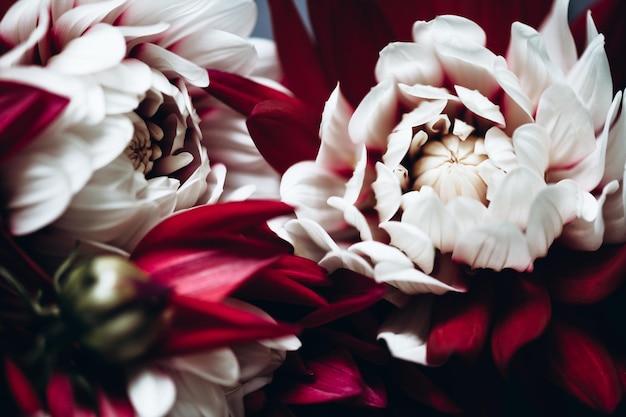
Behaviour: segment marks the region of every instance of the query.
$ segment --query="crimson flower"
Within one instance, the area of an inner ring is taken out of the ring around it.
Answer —
[[[481,67],[476,57],[467,56],[468,66],[449,43],[435,51],[445,70],[438,93],[407,87],[398,107],[391,106],[397,98],[384,87],[373,87],[387,75],[399,79],[415,70],[379,63],[378,52],[391,42],[411,40],[412,23],[421,19],[420,40],[435,40],[444,37],[446,21],[454,29],[454,18],[439,18],[424,24],[436,15],[451,13],[473,20],[483,29],[487,43],[479,48],[505,55],[512,21],[526,23],[514,25],[514,30],[535,39],[525,28],[540,26],[553,2],[543,1],[499,5],[489,0],[468,6],[445,1],[434,4],[373,1],[322,1],[308,2],[315,42],[311,43],[290,1],[271,1],[275,36],[285,72],[284,83],[295,93],[296,99],[229,74],[214,72],[210,91],[248,116],[248,127],[262,154],[283,176],[283,188],[301,185],[303,199],[297,207],[299,221],[287,226],[288,237],[299,252],[332,270],[338,267],[356,270],[390,284],[389,307],[381,322],[378,337],[386,341],[395,357],[424,365],[423,372],[445,390],[460,408],[470,414],[480,411],[501,415],[503,405],[494,399],[494,388],[503,389],[498,379],[530,399],[534,412],[549,415],[571,400],[545,382],[549,380],[590,409],[603,413],[616,413],[623,395],[624,340],[618,318],[623,287],[626,254],[624,246],[591,241],[605,232],[592,226],[588,235],[579,234],[575,251],[551,240],[527,262],[492,264],[495,258],[466,255],[476,249],[468,239],[455,253],[446,244],[422,245],[424,230],[413,230],[405,240],[395,224],[378,226],[376,212],[389,202],[381,197],[394,182],[391,174],[368,195],[365,189],[386,172],[373,166],[385,154],[386,137],[400,121],[400,113],[446,94],[445,100],[458,100],[480,119],[478,131],[485,134],[485,121],[515,128],[522,124],[510,121],[511,101],[502,106],[506,119],[493,118],[491,100],[518,99],[510,88],[493,96],[480,86],[481,77],[450,94],[454,85],[472,77],[457,70]],[[593,19],[570,26],[582,54],[598,33],[605,33],[607,54],[617,92],[625,85],[618,47],[621,41],[617,2],[601,1],[594,8]],[[597,135],[605,125],[619,144],[623,142],[621,130],[614,122],[620,113],[618,92],[614,116],[588,117],[593,146]],[[566,1],[556,1],[551,24],[544,30],[564,33]],[[598,225],[615,213],[599,211],[584,213],[589,224]],[[437,125],[422,122],[409,125],[415,135],[422,128],[426,135],[436,135]],[[587,188],[583,200],[604,199],[597,182]],[[316,161],[301,170],[299,182],[285,179],[294,165],[305,166],[302,161]],[[534,118],[538,111],[536,98],[523,86],[529,100],[528,115]],[[557,235],[576,217],[560,213],[560,225],[551,231]],[[347,131],[361,133],[344,141],[324,141],[325,137],[337,138]],[[514,74],[520,83],[537,83],[537,78],[522,79],[523,70]],[[407,264],[398,261],[399,249],[412,260]],[[339,86],[322,112],[323,104],[338,81]],[[580,159],[565,167],[552,165],[553,172],[574,167]],[[455,373],[485,384],[456,380]],[[436,111],[449,116],[453,106]],[[348,128],[348,120],[355,111],[356,122]],[[391,122],[381,128],[378,121],[387,117]],[[460,118],[457,134],[465,139]],[[608,226],[606,235],[622,233]],[[422,76],[426,77],[433,67],[424,66]],[[512,259],[522,255],[514,250],[508,252]],[[395,206],[383,222],[394,218]],[[574,46],[569,47],[572,56],[579,56]],[[565,74],[572,66],[560,63]],[[427,32],[441,22],[440,31]],[[621,185],[622,177],[619,171],[614,178]],[[592,105],[588,111],[594,114],[600,109]],[[503,212],[508,215],[516,210],[511,206]],[[419,213],[417,202],[407,202]],[[418,61],[431,53],[416,54]],[[387,249],[390,239],[396,250]],[[469,271],[463,264],[477,267]]]

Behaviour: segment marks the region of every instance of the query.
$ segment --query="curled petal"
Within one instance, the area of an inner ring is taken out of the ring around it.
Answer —
[[[167,50],[158,45],[150,43],[141,43],[133,52],[133,56],[139,59],[154,68],[160,71],[167,76],[171,76],[172,78],[181,77],[191,84],[198,87],[207,87],[209,84],[209,78],[206,71],[201,67],[173,52]]]
[[[500,110],[499,106],[494,104],[486,97],[477,90],[471,90],[459,85],[455,85],[455,89],[462,103],[472,112],[477,115],[501,126],[505,126],[505,119]]]
[[[593,125],[589,111],[570,87],[564,84],[554,84],[543,93],[538,104],[536,119],[537,123],[543,126],[551,137],[550,162],[550,168],[566,168],[578,163],[596,149],[595,136]]]
[[[328,200],[328,206],[334,207],[343,212],[343,217],[346,223],[356,228],[359,232],[360,238],[363,240],[373,240],[373,235],[370,226],[366,218],[356,206],[339,197],[330,197]]]
[[[348,127],[350,118],[352,114],[352,109],[343,95],[338,84],[328,99],[324,108],[320,129],[321,145],[315,162],[339,174],[353,169],[357,153],[357,145],[353,143],[350,137]]]
[[[120,63],[126,54],[126,43],[121,33],[115,27],[105,24],[98,24],[91,28],[81,36],[70,41],[60,53],[54,56],[47,62],[46,67],[61,73],[76,75],[83,75],[105,70],[109,69]]]
[[[322,227],[317,223],[308,219],[300,219],[298,220],[292,220],[286,223],[284,227],[288,234],[290,239],[293,243],[296,254],[316,261],[320,261],[325,256],[327,252],[338,251],[339,247]]]
[[[453,37],[465,39],[469,42],[484,46],[486,42],[486,35],[481,26],[471,20],[461,16],[449,14],[447,15],[442,15],[428,22],[418,21],[414,23],[412,32],[414,42],[427,45],[435,45],[440,42]]]
[[[550,185],[539,193],[533,202],[530,210],[526,234],[529,249],[532,257],[536,258],[545,256],[554,240],[559,237],[564,226],[576,217],[582,199],[582,195],[576,184],[570,180],[564,180],[556,184]]]
[[[429,274],[432,272],[434,266],[435,252],[434,247],[429,237],[422,231],[418,228],[410,224],[394,221],[382,222],[380,227],[386,231],[390,237],[390,244],[403,251],[424,273]]]
[[[569,71],[575,63],[577,59],[577,52],[572,33],[569,28],[568,13],[570,0],[555,0],[552,9],[543,24],[540,30],[546,42],[546,48],[551,59],[554,62],[565,72]]]
[[[396,83],[400,83],[410,85],[420,84],[425,85],[438,86],[442,84],[444,75],[441,67],[435,55],[430,50],[416,43],[400,42],[389,43],[380,53],[380,56],[375,69],[376,77],[379,82],[386,79],[393,79]]]
[[[614,101],[619,109],[614,118],[608,118],[606,122],[610,127],[608,136],[606,154],[611,156],[605,159],[604,175],[600,184],[605,184],[615,179],[622,179],[626,162],[626,143],[623,139],[626,135],[626,114],[625,110],[626,96],[620,91],[615,96]]]
[[[511,139],[504,131],[499,128],[494,126],[487,131],[485,135],[485,148],[490,161],[499,168],[507,172],[517,165],[517,160]]]
[[[374,277],[374,270],[370,263],[358,254],[347,250],[339,249],[327,253],[319,262],[320,266],[326,268],[329,272],[333,272],[341,268],[343,268],[370,277]]]
[[[463,86],[471,90],[477,90],[483,95],[487,97],[491,96],[498,87],[493,74],[492,69],[496,58],[495,54],[484,47],[469,41],[463,38],[452,38],[446,42],[436,46],[438,56],[443,63],[444,70],[454,84]]]
[[[549,164],[550,136],[541,125],[534,123],[530,123],[521,126],[513,133],[513,146],[519,164],[527,167],[534,171],[538,176],[544,176]]]
[[[349,131],[353,141],[361,142],[366,144],[368,148],[382,150],[386,148],[386,141],[387,137],[392,130],[395,124],[396,111],[398,104],[395,84],[390,80],[386,80],[376,85],[364,98],[356,109],[349,123]]]
[[[511,268],[521,272],[533,270],[533,260],[528,247],[525,236],[515,224],[507,223],[492,223],[479,226],[461,235],[456,244],[452,254],[453,260],[465,263],[474,268],[486,268],[499,271],[505,268]]]
[[[383,164],[379,162],[376,165],[377,176],[376,180],[372,184],[372,188],[374,191],[376,198],[376,204],[375,208],[378,213],[380,222],[385,222],[391,219],[396,213],[400,207],[402,192],[397,176],[388,168]]]
[[[177,356],[168,361],[168,365],[180,370],[192,373],[200,377],[205,380],[221,385],[227,386],[236,384],[240,376],[240,368],[235,355],[231,349],[227,348],[223,348],[210,351],[193,354]]]
[[[513,72],[518,78],[522,92],[528,97],[534,107],[538,103],[539,99],[548,86],[564,78],[563,73],[559,69],[550,59],[543,39],[537,31],[531,27],[515,21],[512,26],[511,31],[511,39],[507,55],[507,62]]]
[[[393,262],[387,262],[383,261],[375,265],[374,270],[374,275],[377,282],[384,282],[397,288],[405,294],[413,295],[420,294],[431,294],[440,295],[450,291],[460,291],[459,289],[439,280],[416,269],[412,265],[407,267]]]
[[[498,185],[493,195],[491,203],[488,208],[488,214],[490,218],[496,221],[505,221],[514,223],[522,230],[526,228],[530,209],[535,197],[546,185],[542,177],[523,166],[518,166],[508,173]]]
[[[380,327],[377,338],[385,341],[392,356],[401,359],[423,365],[430,365],[426,355],[426,345],[430,324],[430,319],[433,300],[432,296],[426,295],[414,299],[407,305],[402,308],[391,313]]]
[[[534,106],[530,99],[523,91],[518,78],[508,67],[506,60],[502,57],[497,57],[494,63],[494,76],[504,92],[502,111],[506,121],[506,125],[509,133],[519,126],[524,124],[533,122],[533,118]]]

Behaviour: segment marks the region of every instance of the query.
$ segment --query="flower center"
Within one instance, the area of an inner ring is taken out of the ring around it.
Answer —
[[[148,178],[159,176],[179,176],[174,173],[190,165],[195,157],[189,152],[185,148],[188,131],[187,121],[188,115],[183,107],[174,98],[153,90],[150,90],[138,109],[130,115],[134,128],[134,135],[125,153],[130,159],[135,170],[141,172]]]
[[[479,174],[479,165],[488,158],[484,151],[484,138],[471,135],[463,139],[456,134],[446,133],[438,140],[429,140],[421,148],[417,159],[413,162],[410,175],[414,178],[413,189],[418,190],[423,186],[431,186],[443,202],[447,202],[458,196],[463,196],[476,199],[486,204],[487,185]]]

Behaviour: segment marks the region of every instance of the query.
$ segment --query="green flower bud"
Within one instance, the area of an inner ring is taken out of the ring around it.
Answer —
[[[82,260],[59,278],[58,295],[62,316],[72,328],[80,345],[98,353],[110,362],[124,362],[132,360],[142,355],[153,345],[169,322],[171,317],[171,311],[168,307],[169,289],[151,280],[148,275],[125,258],[114,256],[100,256]]]

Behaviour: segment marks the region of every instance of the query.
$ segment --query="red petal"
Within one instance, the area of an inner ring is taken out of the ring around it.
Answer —
[[[201,206],[186,210],[169,217],[157,225],[142,239],[134,250],[131,258],[138,259],[145,253],[160,247],[177,246],[177,242],[188,243],[192,241],[199,241],[208,240],[214,235],[218,236],[230,233],[234,236],[251,227],[261,227],[267,219],[293,213],[293,209],[285,204],[277,201],[247,200],[249,201],[227,203]]]
[[[76,417],[84,415],[84,410],[80,410],[74,400],[73,392],[70,381],[67,375],[57,372],[50,377],[46,391],[46,398],[49,412],[52,417]]]
[[[617,289],[626,276],[626,245],[619,246],[605,246],[594,252],[577,252],[562,250],[551,251],[547,258],[536,263],[536,271],[538,275],[543,276],[553,299],[560,302],[574,304],[588,304],[595,303],[603,299]]]
[[[335,320],[340,317],[346,316],[364,309],[382,298],[386,290],[386,286],[382,284],[378,284],[374,280],[349,270],[340,269],[332,274],[331,277],[335,282],[334,286],[322,290],[322,294],[326,296],[330,304],[320,308],[309,314],[299,321],[298,324],[303,327],[317,327]]]
[[[332,343],[344,347],[353,355],[366,361],[371,364],[382,366],[388,363],[390,356],[388,350],[381,345],[381,344],[360,339],[353,334],[342,331],[335,330],[327,327],[320,327],[308,330],[317,337],[327,339]]]
[[[238,290],[237,295],[239,298],[280,302],[305,306],[316,307],[327,305],[326,300],[314,291],[292,279],[288,274],[270,267],[261,272],[260,274]]]
[[[39,400],[30,383],[21,371],[12,361],[5,357],[5,369],[8,385],[15,401],[24,415],[33,415],[42,411],[42,408]]]
[[[400,361],[395,360],[392,364],[392,378],[396,385],[411,398],[429,406],[440,412],[447,414],[457,414],[462,411],[456,403],[436,384],[431,379],[418,369],[415,365]]]
[[[306,160],[314,160],[318,152],[320,141],[318,134],[319,120],[310,116],[312,112],[302,106],[275,100],[268,100],[258,104],[251,113],[247,121],[247,125],[251,136],[260,152],[269,164],[278,172],[282,174],[295,163]]]
[[[457,355],[471,363],[476,359],[482,348],[486,339],[492,313],[493,293],[490,283],[482,279],[467,293],[461,294],[446,294],[435,299],[430,333],[427,342],[427,359],[430,364],[443,364],[453,355]]]
[[[132,417],[136,416],[135,410],[127,398],[113,398],[106,395],[103,391],[99,390],[98,392],[99,412],[99,417]]]
[[[19,277],[21,283],[31,290],[36,291],[50,284],[52,280],[26,253],[14,240],[12,236],[8,233],[0,218],[0,264],[10,267],[10,271],[14,276]]]
[[[187,353],[202,350],[207,350],[239,343],[279,337],[296,333],[297,328],[269,321],[251,313],[219,303],[214,303],[178,295],[173,295],[172,304],[175,309],[174,321],[167,339],[160,352],[167,355]]]
[[[274,100],[294,104],[300,104],[298,100],[282,92],[270,87],[258,83],[252,80],[238,75],[217,70],[212,69],[208,71],[210,83],[205,90],[237,111],[247,116],[251,114],[255,106],[263,101],[270,100]]]
[[[320,58],[311,41],[297,9],[291,0],[268,0],[271,15],[273,34],[284,74],[283,84],[297,96],[319,111],[320,115],[324,104],[331,92],[333,85],[326,78],[320,64]]]
[[[548,345],[547,352],[547,370],[557,383],[581,401],[591,407],[605,413],[612,413],[620,402],[623,390],[615,366],[608,351],[602,342],[589,332],[563,320],[553,319],[551,324],[546,331]]]
[[[394,39],[393,32],[385,20],[381,18],[382,12],[373,0],[316,0],[308,2],[310,20],[319,45],[322,57],[330,75],[334,74],[341,85],[342,91],[348,100],[355,108],[371,87],[375,85],[374,69],[378,56],[379,51],[390,41]]]
[[[504,373],[511,359],[520,348],[540,336],[545,329],[549,321],[551,313],[551,307],[549,295],[543,283],[537,280],[528,279],[518,274],[502,277],[509,290],[504,302],[504,311],[497,313],[491,339],[491,345],[493,357],[497,367]]]
[[[623,89],[626,85],[626,58],[623,52],[624,41],[626,38],[626,3],[620,0],[602,0],[596,2],[590,7],[593,19],[600,33],[604,34],[606,39],[605,47],[609,60],[613,81],[615,91]],[[583,45],[586,34],[586,13],[583,13],[572,25],[573,29],[578,45]]]
[[[272,265],[272,269],[283,272],[296,281],[307,285],[316,286],[327,286],[332,285],[332,281],[327,274],[325,269],[321,267],[318,263],[298,256],[284,255],[277,262]]]
[[[339,348],[334,348],[321,352],[317,351],[314,358],[307,359],[307,365],[313,374],[311,381],[291,381],[283,387],[281,398],[284,403],[291,404],[314,404],[347,399],[359,395],[363,389],[363,382],[358,369],[351,356],[346,350]]]
[[[30,86],[8,81],[0,81],[0,162],[4,161],[19,151],[36,137],[62,112],[69,102],[68,98],[56,95],[44,90]]]

